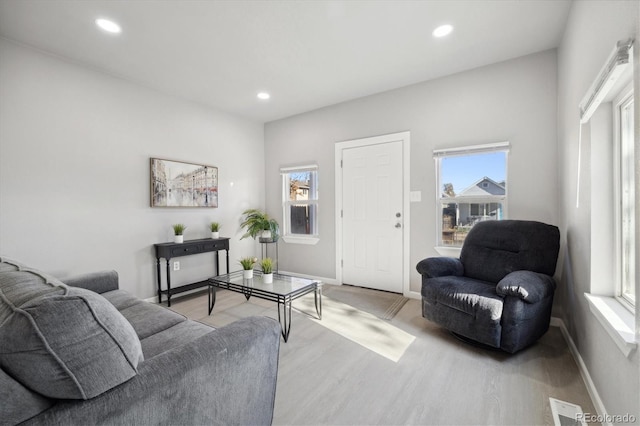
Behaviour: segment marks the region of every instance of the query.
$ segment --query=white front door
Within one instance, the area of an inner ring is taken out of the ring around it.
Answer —
[[[403,229],[404,223],[403,200],[403,140],[396,140],[375,144],[342,149],[342,283],[389,291],[403,293]]]

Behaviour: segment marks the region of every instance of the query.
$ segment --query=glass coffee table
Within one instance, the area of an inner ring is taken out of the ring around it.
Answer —
[[[248,301],[252,296],[257,298],[276,302],[278,306],[278,319],[280,323],[284,342],[288,341],[291,325],[291,319],[292,301],[312,292],[314,293],[316,311],[318,320],[322,318],[322,282],[293,276],[273,273],[273,283],[265,283],[261,271],[254,271],[253,278],[247,279],[243,278],[243,271],[237,271],[213,277],[208,280],[208,311],[210,316],[215,304],[217,289],[224,289],[244,294]]]

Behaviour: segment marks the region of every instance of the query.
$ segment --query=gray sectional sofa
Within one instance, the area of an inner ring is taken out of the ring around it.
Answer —
[[[140,425],[158,424],[175,425],[251,425],[270,424],[273,417],[281,329],[277,321],[264,317],[247,318],[218,329],[193,321],[160,306],[142,301],[118,289],[118,274],[113,271],[96,273],[61,281],[47,274],[6,258],[0,258],[0,424],[50,425],[97,424]]]

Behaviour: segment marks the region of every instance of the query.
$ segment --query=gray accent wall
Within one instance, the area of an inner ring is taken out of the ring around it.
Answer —
[[[116,269],[120,275],[121,287],[144,299],[155,295],[155,260],[152,244],[172,240],[171,224],[180,222],[187,224],[185,239],[210,237],[208,223],[215,220],[222,223],[221,235],[231,237],[232,270],[241,256],[257,254],[256,244],[249,240],[239,241],[239,219],[244,208],[264,206],[263,125],[160,93],[141,86],[41,52],[0,39],[0,253],[61,277],[104,269]],[[219,209],[180,208],[150,208],[150,157],[154,157],[213,165],[219,168]],[[213,254],[180,257],[181,270],[172,274],[175,285],[203,279],[213,274]]]
[[[280,244],[280,269],[329,278],[336,278],[335,204],[334,193],[335,178],[334,147],[337,142],[405,131],[411,131],[410,189],[421,192],[421,201],[411,203],[410,280],[411,291],[420,292],[420,278],[415,269],[416,263],[427,256],[436,256],[435,164],[431,152],[437,149],[504,141],[511,142],[508,169],[509,218],[536,220],[553,224],[558,224],[556,105],[556,50],[535,54],[332,106],[265,124],[265,155],[266,205],[268,212],[282,218],[279,167],[315,163],[319,165],[319,224],[320,240],[318,245]]]
[[[639,30],[640,20],[639,1],[574,1],[558,55],[559,104],[558,151],[560,220],[563,239],[563,244],[559,286],[557,297],[562,308],[559,314],[566,326],[592,379],[603,405],[610,415],[633,414],[640,420],[640,370],[637,350],[626,358],[591,312],[583,293],[600,289],[603,283],[591,282],[592,272],[591,245],[593,241],[591,230],[600,226],[595,218],[601,205],[591,205],[591,187],[593,182],[603,178],[597,174],[598,163],[591,165],[591,139],[588,124],[583,127],[583,137],[580,188],[580,206],[576,207],[579,126],[579,111],[578,106],[617,42],[632,37],[640,40]],[[635,82],[635,98],[637,106],[640,84],[636,73]],[[602,274],[613,281],[613,269]],[[640,121],[636,107],[636,130]]]

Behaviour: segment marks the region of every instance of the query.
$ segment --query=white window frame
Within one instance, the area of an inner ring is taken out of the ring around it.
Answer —
[[[484,196],[475,198],[466,197],[459,199],[455,197],[447,198],[442,198],[441,196],[443,185],[441,173],[442,171],[441,160],[448,157],[473,155],[504,152],[506,156],[505,171],[505,176],[508,176],[508,156],[511,144],[507,141],[487,144],[466,146],[454,148],[434,150],[433,155],[435,161],[436,185],[436,244],[435,248],[438,253],[444,256],[451,256],[455,257],[459,256],[461,246],[445,245],[442,240],[443,204],[458,203],[475,203],[480,204],[497,203],[501,203],[503,208],[503,213],[502,220],[507,219],[508,215],[508,184],[505,179],[505,195]]]
[[[629,124],[621,110],[634,103],[634,94],[633,83],[622,90],[613,102],[614,154],[614,174],[615,236],[616,287],[615,296],[623,306],[633,312],[635,311],[635,298],[625,291],[625,287],[630,286],[635,291],[635,236],[637,228],[635,221],[635,170],[625,167],[624,160],[625,156],[632,155],[631,168],[634,168],[633,154],[635,142],[633,135],[633,115]],[[633,247],[629,256],[625,256],[624,247],[627,243]],[[631,202],[625,209],[625,198]],[[625,267],[629,271],[629,275],[625,277],[624,271]],[[631,131],[631,138],[626,132]]]
[[[319,241],[318,220],[319,206],[319,185],[318,166],[314,164],[312,165],[305,165],[290,167],[284,167],[280,169],[282,184],[282,203],[283,233],[282,238],[286,243],[303,244],[317,244]],[[295,234],[291,233],[291,229],[290,208],[293,204],[297,205],[304,204],[310,206],[315,206],[315,214],[313,217],[313,221],[310,225],[312,232],[311,234]],[[290,174],[299,172],[312,172],[312,178],[313,182],[310,189],[308,200],[290,200]]]
[[[591,159],[591,174],[600,178],[592,179],[590,187],[590,203],[598,208],[592,209],[591,228],[591,253],[590,292],[585,294],[590,310],[626,358],[637,349],[639,336],[636,317],[640,314],[620,296],[620,254],[621,240],[619,235],[620,225],[620,155],[616,113],[617,106],[634,85],[633,49],[631,41],[617,43],[615,49],[584,98],[589,101],[581,103],[580,137],[585,130],[591,137],[590,155]],[[605,115],[596,113],[603,101],[610,112]],[[580,148],[578,154],[578,172],[580,171]],[[579,185],[580,173],[578,173],[578,186],[576,193],[580,194]],[[585,123],[590,123],[589,127],[582,129]],[[611,276],[609,271],[614,271],[613,280]],[[623,51],[628,48],[628,55]],[[633,137],[638,141],[638,134]],[[601,206],[604,210],[598,211]],[[636,297],[638,288],[636,284]]]

